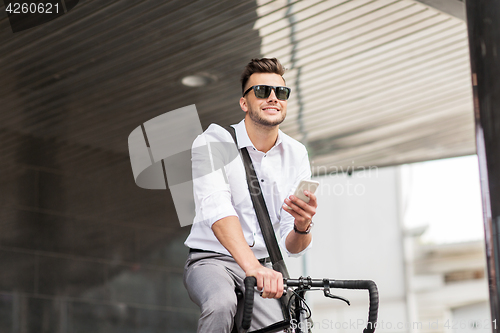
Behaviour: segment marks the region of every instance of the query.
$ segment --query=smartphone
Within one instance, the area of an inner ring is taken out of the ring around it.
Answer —
[[[319,182],[310,180],[301,180],[294,193],[294,197],[295,196],[300,199],[307,203],[309,202],[310,198],[306,196],[303,192],[306,190],[314,194],[316,190],[319,185]]]
[[[310,198],[308,197],[304,194],[304,190],[306,190],[314,194],[316,190],[319,185],[319,182],[311,180],[301,180],[294,193],[294,195],[307,203],[309,202]]]

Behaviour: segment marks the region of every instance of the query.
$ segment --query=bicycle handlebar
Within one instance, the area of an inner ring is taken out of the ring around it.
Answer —
[[[251,321],[253,309],[254,295],[254,288],[258,282],[254,276],[249,276],[244,279],[245,290],[244,303],[243,312],[242,327],[245,331],[249,329]]]
[[[369,313],[367,326],[363,331],[363,333],[372,333],[375,331],[378,312],[378,307],[379,299],[377,286],[372,280],[336,280],[304,278],[296,279],[284,279],[285,291],[287,287],[299,287],[306,290],[312,288],[324,288],[327,281],[329,288],[352,289],[366,289],[369,293]],[[252,276],[245,278],[245,300],[244,304],[242,328],[248,330],[250,326],[253,308],[254,288],[256,285],[256,278]]]

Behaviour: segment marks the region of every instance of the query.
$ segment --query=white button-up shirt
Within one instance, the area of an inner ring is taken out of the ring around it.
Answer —
[[[234,143],[232,136],[227,130],[217,124],[211,124],[206,131],[195,139],[192,149],[193,186],[196,214],[190,234],[185,242],[186,246],[192,248],[213,251],[224,254],[230,255],[226,249],[216,238],[211,228],[216,221],[228,216],[235,216],[239,218],[245,239],[257,258],[269,257],[251,199],[247,183],[244,165],[241,156],[235,152],[236,158],[224,161],[222,169],[216,165],[222,165],[214,151],[224,143]],[[310,179],[311,174],[308,156],[305,146],[299,142],[285,134],[280,129],[275,145],[266,153],[257,150],[252,143],[247,133],[244,120],[234,126],[239,149],[247,147],[257,176],[259,180],[263,195],[275,233],[281,236],[280,246],[285,249],[289,256],[299,256],[312,245],[312,241],[305,250],[297,254],[292,254],[286,249],[285,242],[287,235],[293,230],[294,222],[294,217],[282,208],[285,198],[292,194],[302,179]],[[208,164],[212,172],[202,171]]]

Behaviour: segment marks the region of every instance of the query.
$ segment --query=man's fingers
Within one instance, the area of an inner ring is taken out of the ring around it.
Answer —
[[[317,207],[317,198],[315,194],[308,191],[305,191],[305,195],[309,197],[310,201],[309,200],[309,205],[314,206],[312,207]]]
[[[280,276],[278,280],[277,281],[277,291],[276,298],[280,298],[282,295],[284,290],[283,283],[283,279],[280,273]]]
[[[315,200],[311,200],[307,203],[300,199],[292,195],[288,198],[285,199],[285,204],[286,204],[296,211],[301,215],[303,215],[302,212],[305,212],[309,214],[314,214],[317,204]]]
[[[277,291],[277,283],[275,279],[271,278],[269,281],[269,291],[270,297],[274,297]]]
[[[283,279],[282,274],[271,269],[263,266],[261,270],[254,273],[257,279],[257,288],[261,293],[261,297],[266,298],[280,298],[283,293]]]
[[[311,221],[312,219],[310,216],[304,213],[305,215],[306,216],[300,215],[292,210],[290,210],[289,213],[294,217],[296,221],[300,221],[304,222]]]
[[[301,218],[301,214],[300,216],[296,211],[295,212],[292,208],[283,206],[284,209],[296,219],[299,218]]]
[[[257,281],[257,290],[262,291],[264,288],[264,277],[263,279],[262,275],[257,274],[257,276],[255,276]]]
[[[298,198],[292,195],[287,199],[293,204],[301,208],[302,209],[306,209],[308,205],[308,203],[307,203],[301,199]]]
[[[311,207],[312,212],[309,212],[302,209],[290,202],[288,205],[290,205],[292,209],[283,208],[285,209],[297,220],[301,220],[308,221],[312,220],[312,217],[315,213],[315,209]]]
[[[307,203],[300,199],[294,196],[289,197],[293,200],[285,199],[285,203],[292,207],[295,212],[307,221],[312,219],[312,218],[316,213],[317,204],[316,200],[316,196],[312,193],[305,191],[310,197],[311,200]],[[298,217],[294,216],[296,219]]]
[[[302,207],[298,206],[296,203],[301,200],[297,198],[293,201],[287,198],[286,200],[285,198],[285,204],[289,206],[291,209],[292,210],[300,215],[302,214],[300,213],[304,211]],[[303,201],[301,202],[305,204]]]
[[[271,287],[269,278],[265,278],[264,281],[264,292],[262,296],[262,297],[267,298],[268,298],[271,292]]]

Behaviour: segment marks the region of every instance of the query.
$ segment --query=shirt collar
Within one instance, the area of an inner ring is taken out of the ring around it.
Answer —
[[[235,128],[236,136],[238,144],[238,148],[241,149],[245,147],[250,147],[255,148],[248,135],[245,125],[245,118],[238,123],[239,124],[231,125]],[[282,140],[283,134],[281,130],[278,130],[278,137],[276,142],[272,149],[282,143]]]

